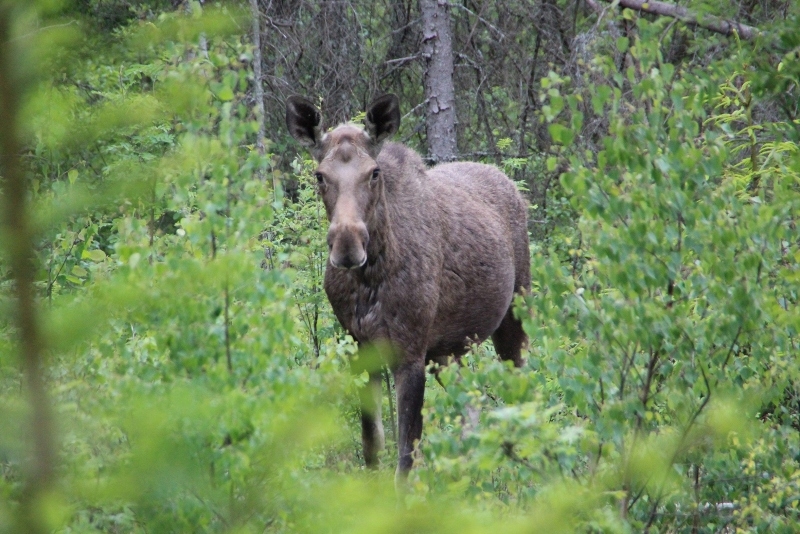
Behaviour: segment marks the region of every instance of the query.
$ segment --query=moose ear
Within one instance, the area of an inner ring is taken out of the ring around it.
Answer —
[[[378,98],[371,103],[367,110],[364,122],[367,133],[374,143],[378,144],[397,131],[399,127],[401,120],[399,105],[399,101],[396,95],[392,94],[387,94]]]
[[[291,135],[302,145],[308,147],[315,147],[319,145],[321,138],[321,127],[322,117],[320,112],[311,102],[304,98],[296,96],[291,96],[286,103],[286,125]]]

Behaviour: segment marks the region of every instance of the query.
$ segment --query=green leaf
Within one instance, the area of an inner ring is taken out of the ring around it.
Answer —
[[[558,143],[564,146],[569,146],[572,142],[574,138],[574,133],[570,130],[562,125],[557,123],[549,124],[548,130],[554,142]]]
[[[503,138],[502,138],[497,141],[497,148],[500,150],[505,150],[509,148],[512,144],[512,139],[507,137]]]
[[[231,101],[234,97],[234,93],[232,89],[228,86],[224,86],[217,94],[217,96],[220,100],[224,102]]]
[[[81,255],[82,259],[89,259],[95,262],[101,262],[105,260],[106,256],[105,252],[99,249],[93,249],[91,250],[84,250]]]

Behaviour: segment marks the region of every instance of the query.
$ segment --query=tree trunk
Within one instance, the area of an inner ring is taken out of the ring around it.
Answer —
[[[266,153],[265,134],[265,116],[262,68],[261,31],[261,17],[258,5],[258,0],[250,0],[250,4],[252,21],[253,57],[254,89],[255,110],[256,118],[258,124],[257,139],[257,149],[259,156],[263,157]],[[263,172],[259,169],[257,172],[259,179],[264,180]],[[277,178],[273,178],[273,187],[278,188]]]
[[[452,35],[449,8],[446,0],[420,0],[420,8],[422,15],[423,34],[422,39],[422,55],[426,64],[425,81],[425,96],[427,104],[426,123],[429,158],[434,162],[453,161],[457,156],[455,99],[454,95]]]
[[[22,147],[19,139],[18,108],[22,84],[16,71],[24,67],[15,64],[19,57],[11,38],[14,8],[3,2],[0,6],[0,126],[0,200],[3,204],[0,208],[0,231],[4,236],[5,254],[11,269],[15,298],[14,306],[9,308],[10,315],[14,316],[23,373],[26,382],[31,408],[30,416],[31,460],[20,500],[20,519],[22,530],[35,534],[48,532],[47,520],[41,507],[41,499],[53,489],[56,457],[53,436],[53,425],[44,376],[44,354],[37,313],[34,283],[36,270],[34,258],[32,218],[27,209],[29,205],[26,179],[20,157]]]

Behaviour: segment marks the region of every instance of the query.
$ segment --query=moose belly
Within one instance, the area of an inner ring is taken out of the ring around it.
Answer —
[[[449,356],[458,356],[464,354],[471,344],[483,342],[497,329],[511,304],[514,287],[514,271],[510,261],[500,260],[491,263],[478,264],[465,271],[445,269],[442,274],[442,289],[436,315],[430,333],[426,359],[441,362]]]

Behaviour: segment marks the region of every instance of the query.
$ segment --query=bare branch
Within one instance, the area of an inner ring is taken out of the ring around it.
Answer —
[[[668,16],[696,26],[729,36],[736,33],[741,39],[752,40],[763,33],[757,28],[734,21],[730,21],[711,15],[702,15],[695,13],[684,7],[655,0],[619,0],[618,5],[622,7],[662,16]],[[586,3],[594,9],[595,2],[590,0]],[[612,4],[612,0],[603,0]]]
[[[393,59],[384,61],[385,64],[404,63],[416,60],[420,57],[418,53],[414,55],[408,56],[406,57]]]

